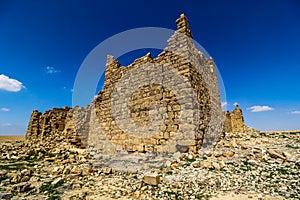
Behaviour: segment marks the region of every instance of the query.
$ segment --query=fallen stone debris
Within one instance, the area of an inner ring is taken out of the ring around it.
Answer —
[[[63,143],[59,144],[52,148],[39,144],[31,144],[26,141],[10,142],[1,143],[0,152],[0,199],[220,199],[224,198],[231,199],[247,198],[252,199],[300,199],[300,132],[269,132],[227,133],[223,139],[219,141],[216,147],[209,152],[196,155],[192,153],[177,153],[172,161],[167,160],[162,168],[153,168],[149,171],[129,172],[119,171],[104,165],[94,165],[95,159],[85,150]]]

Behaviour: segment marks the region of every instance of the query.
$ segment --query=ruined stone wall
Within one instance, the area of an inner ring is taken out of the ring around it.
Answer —
[[[104,87],[95,100],[96,111],[102,132],[113,144],[126,151],[150,152],[155,151],[164,151],[166,144],[176,136],[176,132],[180,129],[190,133],[193,138],[193,142],[187,147],[182,147],[186,138],[181,138],[177,140],[178,143],[177,148],[188,149],[192,151],[196,151],[200,148],[204,141],[204,136],[210,128],[215,133],[220,133],[223,127],[217,123],[212,123],[211,116],[221,117],[221,107],[218,84],[215,65],[213,59],[206,58],[203,53],[198,51],[193,44],[192,35],[185,16],[182,15],[177,21],[177,30],[174,34],[168,41],[168,45],[158,57],[153,59],[150,54],[136,60],[128,66],[122,66],[114,57],[109,55],[107,59]],[[117,120],[122,121],[121,123],[131,123],[129,119],[125,117],[114,116],[114,106],[120,106],[128,104],[130,108],[130,118],[134,124],[146,128],[137,130],[135,126],[129,129],[138,132],[146,132],[149,124],[149,108],[156,105],[163,106],[153,113],[157,119],[155,123],[150,125],[154,128],[160,126],[159,122],[164,121],[160,129],[150,136],[129,134],[130,130],[125,130],[119,127]],[[188,92],[184,84],[190,84],[194,91],[197,97],[191,101],[196,101],[198,108],[194,108],[190,101],[181,102],[179,97],[177,91]],[[197,109],[198,115],[198,124],[192,118],[190,123],[181,123],[182,116],[180,115],[187,106],[185,112],[193,112]],[[163,74],[162,82],[166,85],[170,83],[169,88],[148,80],[149,74],[153,77],[159,77]],[[168,69],[185,78],[183,82],[168,77]],[[130,95],[125,92],[131,87],[138,89]],[[207,143],[213,142],[211,138],[219,136],[207,137]],[[117,91],[119,97],[113,98],[114,91]],[[142,68],[145,73],[141,73],[137,68]],[[168,151],[175,151],[179,149],[168,149]],[[213,84],[212,88],[208,83]],[[175,86],[173,91],[172,84]]]
[[[226,119],[225,117],[224,131],[227,132],[240,133],[244,133],[245,131],[246,125],[245,127],[244,119],[242,111],[242,109],[237,105],[233,111],[229,112],[228,111],[225,113]]]
[[[177,29],[169,39],[167,47],[155,59],[149,54],[137,59],[131,65],[123,66],[111,55],[107,56],[105,80],[103,89],[88,107],[84,108],[76,107],[72,109],[68,108],[54,109],[43,114],[37,111],[33,111],[26,135],[26,140],[36,140],[40,141],[47,140],[55,141],[66,140],[79,146],[93,146],[97,151],[111,153],[115,151],[140,152],[191,151],[196,152],[203,146],[215,143],[222,131],[223,126],[221,122],[224,116],[222,112],[215,64],[213,59],[207,57],[195,47],[186,17],[182,15],[176,21]],[[122,113],[127,109],[128,113]]]
[[[241,132],[241,133],[245,132],[245,128],[244,119],[242,111],[242,109],[237,105],[234,110],[230,113],[231,123],[232,128],[232,132]]]
[[[225,119],[223,131],[224,129],[224,132],[228,132],[226,133],[232,132],[232,127],[230,113],[229,111],[224,111]]]
[[[30,118],[26,134],[26,140],[35,143],[44,143],[45,145],[54,146],[62,142],[66,142],[74,145],[78,147],[83,147],[83,145],[80,138],[76,132],[75,124],[73,118],[73,111],[75,110],[67,107],[63,108],[56,108],[47,111],[43,114],[36,110],[33,111]]]

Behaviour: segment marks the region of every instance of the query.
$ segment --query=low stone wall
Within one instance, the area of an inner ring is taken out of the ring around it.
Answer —
[[[246,127],[244,121],[243,113],[241,108],[237,105],[233,111],[229,112],[230,111],[225,112],[225,117],[226,115],[224,126],[224,132],[243,133],[246,131]]]
[[[33,111],[30,118],[26,134],[26,140],[33,143],[43,143],[46,145],[54,146],[58,143],[63,141],[76,146],[83,148],[84,147],[80,138],[76,132],[75,124],[73,118],[73,112],[74,110],[68,107],[62,108],[56,108],[47,111],[43,114],[36,110]]]

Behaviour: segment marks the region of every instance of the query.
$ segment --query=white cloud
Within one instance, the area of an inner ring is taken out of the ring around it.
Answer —
[[[3,123],[5,124],[1,124],[1,126],[6,127],[11,127],[13,125],[10,123]]]
[[[46,73],[51,74],[59,73],[61,71],[53,67],[48,66],[47,68],[46,66]]]
[[[8,108],[0,108],[1,111],[6,112],[10,111],[10,109]]]
[[[221,102],[221,106],[224,107],[225,107],[229,104],[226,102]]]
[[[236,102],[232,105],[236,106],[239,105],[238,102]]]
[[[274,110],[275,109],[269,106],[253,106],[249,108],[246,109],[249,110],[252,112],[261,112]]]
[[[0,89],[12,92],[18,92],[22,90],[24,88],[25,88],[21,82],[17,80],[10,78],[7,76],[3,74],[0,74]]]
[[[300,110],[296,110],[298,111],[292,111],[291,114],[300,114]]]

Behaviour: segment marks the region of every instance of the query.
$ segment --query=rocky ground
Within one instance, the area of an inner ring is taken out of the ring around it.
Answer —
[[[202,153],[198,155],[188,154],[176,154],[173,161],[166,161],[164,166],[146,173],[142,171],[137,173],[118,171],[109,167],[101,166],[95,166],[94,158],[83,149],[76,149],[64,143],[53,145],[30,144],[25,141],[1,141],[0,146],[0,199],[137,199],[268,199],[300,199],[300,130],[291,132],[270,132],[266,133],[226,134],[225,138],[221,140],[215,148],[208,153]]]

